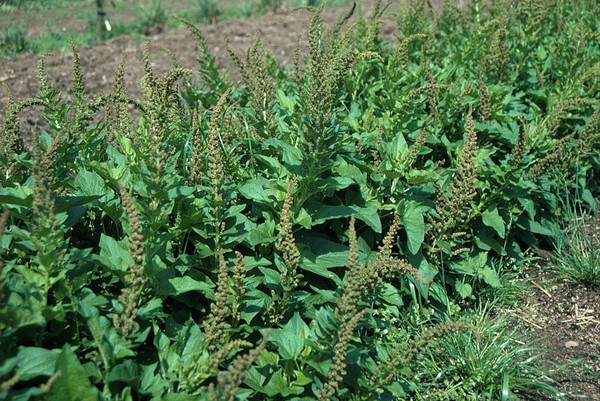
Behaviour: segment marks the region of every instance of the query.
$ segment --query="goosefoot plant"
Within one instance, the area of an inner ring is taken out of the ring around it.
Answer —
[[[414,2],[408,13],[399,13],[398,44],[390,44],[377,37],[378,20],[386,6],[378,3],[376,17],[356,22],[349,11],[327,30],[317,9],[310,24],[307,59],[288,72],[258,41],[245,58],[233,56],[245,79],[241,87],[224,78],[199,29],[187,23],[198,45],[198,71],[175,67],[162,78],[151,67],[149,45],[143,54],[142,100],[131,99],[124,90],[125,59],[118,67],[112,93],[89,96],[75,45],[70,97],[53,87],[40,59],[38,94],[30,99],[9,101],[0,138],[1,265],[0,290],[0,399],[101,400],[256,400],[415,399],[417,394],[434,397],[431,381],[451,368],[454,341],[477,333],[462,317],[465,309],[502,288],[503,257],[522,262],[525,250],[545,241],[561,218],[557,196],[576,193],[591,207],[598,196],[598,96],[595,63],[598,45],[578,46],[596,33],[595,2],[547,2],[538,10],[529,5],[497,6],[471,20],[451,8],[432,21],[423,2]],[[511,370],[509,385],[492,375],[481,385],[489,398],[513,399],[532,391],[558,394],[547,371],[532,379],[528,372]],[[37,109],[46,125],[26,139],[18,122],[22,112],[32,106]],[[578,180],[558,183],[548,164],[579,170]],[[520,359],[514,354],[502,354],[502,340],[488,355],[502,355],[505,367]],[[439,359],[426,363],[419,357],[439,348]],[[456,389],[456,394],[475,394],[471,388]]]

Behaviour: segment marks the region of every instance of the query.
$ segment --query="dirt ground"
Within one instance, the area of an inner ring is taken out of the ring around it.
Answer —
[[[590,288],[581,284],[571,284],[558,279],[551,273],[551,255],[546,252],[539,252],[539,260],[533,266],[527,279],[532,286],[525,301],[513,314],[526,325],[531,337],[537,340],[536,348],[548,350],[545,357],[549,362],[549,368],[554,363],[556,368],[569,363],[557,376],[558,388],[568,394],[572,394],[568,400],[585,399],[600,400],[600,288]],[[541,396],[532,401],[550,400]]]
[[[533,337],[538,338],[540,347],[551,351],[546,357],[558,366],[577,361],[572,365],[568,366],[559,377],[561,389],[568,393],[585,395],[590,399],[600,399],[600,290],[559,282],[549,274],[546,265],[542,263],[530,277],[533,287],[526,301],[515,315],[531,328]],[[142,41],[129,37],[119,37],[94,46],[80,49],[82,65],[87,91],[92,94],[110,91],[115,70],[120,60],[121,49],[125,49],[128,58],[125,79],[129,94],[138,98],[140,91],[138,83],[142,76],[141,55],[145,39],[150,42],[152,63],[157,73],[164,74],[171,68],[171,59],[166,49],[173,50],[182,66],[195,67],[196,54],[194,40],[186,30],[172,30],[149,36]],[[288,10],[275,14],[271,14],[243,20],[222,22],[201,28],[208,43],[221,65],[230,70],[230,77],[239,80],[239,74],[235,68],[230,68],[231,63],[225,48],[227,40],[236,53],[241,54],[253,44],[253,37],[257,35],[281,62],[290,63],[299,37],[302,45],[306,46],[307,30],[312,13],[306,10]],[[33,96],[37,93],[36,67],[39,55],[23,54],[9,61],[0,61],[0,80],[17,100]],[[72,54],[63,52],[56,52],[47,59],[46,66],[50,79],[60,89],[67,92],[70,86],[70,73]],[[29,138],[33,129],[40,126],[41,122],[33,113],[23,115],[22,130]],[[391,16],[384,20],[381,31],[384,36],[393,41],[396,28],[395,18]],[[322,14],[327,25],[333,23],[341,12],[348,10],[349,6],[327,9]],[[7,96],[0,92],[0,122],[3,118]],[[71,28],[67,19],[60,22],[67,29],[81,29],[76,21]],[[536,401],[546,400],[541,396],[529,400]],[[443,0],[432,1],[437,8]],[[573,400],[582,398],[568,397]]]

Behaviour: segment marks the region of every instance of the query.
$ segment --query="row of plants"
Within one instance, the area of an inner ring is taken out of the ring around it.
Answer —
[[[0,399],[101,400],[349,400],[412,399],[517,400],[536,391],[564,400],[541,356],[506,319],[496,318],[489,303],[510,301],[514,266],[523,266],[529,249],[545,245],[568,216],[560,200],[578,198],[580,207],[595,211],[599,165],[598,40],[595,1],[496,2],[488,14],[460,9],[447,2],[443,12],[432,16],[423,0],[398,13],[397,44],[382,41],[378,26],[387,6],[379,1],[368,16],[351,8],[331,27],[324,26],[317,9],[309,27],[307,55],[296,52],[291,68],[281,67],[259,40],[244,55],[229,51],[244,81],[236,86],[220,70],[199,29],[185,21],[198,44],[198,70],[174,67],[164,78],[154,74],[146,49],[142,99],[131,99],[124,90],[125,55],[115,74],[114,92],[88,97],[75,45],[71,94],[60,93],[45,73],[43,56],[38,66],[39,92],[36,97],[9,103],[0,144],[2,220],[0,302]],[[22,142],[19,113],[33,106],[47,122],[29,145]]]

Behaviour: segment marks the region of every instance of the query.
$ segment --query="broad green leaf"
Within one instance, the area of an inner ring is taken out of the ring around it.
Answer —
[[[507,253],[503,246],[495,238],[495,231],[491,229],[486,227],[478,231],[475,240],[476,245],[482,250],[486,251],[493,250],[497,253],[502,256],[506,255]]]
[[[257,225],[252,228],[250,232],[245,239],[251,247],[261,244],[266,243],[271,243],[277,240],[278,238],[275,232],[276,225],[274,220],[268,220],[263,223]]]
[[[400,307],[404,304],[403,300],[402,295],[398,289],[392,285],[388,283],[384,283],[383,288],[381,292],[381,299],[388,303],[388,304]]]
[[[286,111],[290,115],[294,113],[295,108],[296,104],[296,100],[292,96],[288,96],[283,90],[279,89],[276,90],[276,95],[280,105],[282,109]]]
[[[377,233],[381,233],[382,228],[380,219],[376,209],[371,207],[362,208],[358,207],[341,205],[324,205],[312,212],[312,221],[313,225],[318,225],[330,220],[335,220],[341,218],[348,218],[354,215],[360,220],[365,223]]]
[[[504,221],[498,212],[498,210],[495,206],[492,208],[487,210],[482,213],[482,220],[485,225],[494,229],[501,238],[505,238],[505,226]]]
[[[242,184],[239,188],[240,193],[246,198],[253,201],[260,201],[270,203],[277,199],[277,191],[271,188],[267,188],[264,186],[270,182],[264,178],[260,178],[255,180]]]
[[[164,276],[158,277],[160,273],[157,276],[158,289],[156,294],[159,296],[168,296],[179,295],[191,291],[197,291],[210,298],[214,297],[214,292],[210,284],[200,281],[195,280],[189,276],[179,277],[172,277]]]
[[[497,288],[501,286],[501,285],[497,272],[489,267],[485,267],[481,273],[481,275],[484,281],[491,286],[495,288]]]
[[[44,348],[34,347],[21,347],[17,354],[17,366],[16,373],[20,375],[21,380],[26,381],[41,376],[50,376],[54,373],[56,362],[60,354],[60,350],[49,350]]]
[[[139,308],[138,315],[139,317],[146,320],[159,317],[162,312],[162,299],[158,298],[155,298],[144,304]]]
[[[72,350],[69,345],[65,345],[62,350],[56,364],[56,369],[61,372],[60,376],[53,385],[51,389],[50,395],[46,400],[53,401],[73,401],[90,400],[88,401],[98,400],[99,392],[91,383],[89,379],[75,354]]]
[[[425,226],[423,214],[415,205],[413,202],[409,202],[404,212],[402,222],[405,227],[407,238],[407,242],[408,250],[413,254],[417,254],[419,251],[424,240]]]
[[[365,223],[372,229],[377,233],[382,233],[382,227],[378,212],[375,208],[369,207],[363,208],[355,208],[356,212],[356,218],[363,221]]]
[[[298,370],[294,370],[294,377],[296,378],[292,383],[300,386],[304,386],[308,384],[313,382],[313,379],[310,378],[306,376],[303,372]]]
[[[127,360],[122,363],[113,367],[111,370],[108,378],[110,382],[123,382],[132,385],[136,384],[139,380],[141,372],[140,367],[137,363],[132,360]]]
[[[295,360],[301,353],[304,347],[304,341],[308,335],[310,330],[308,326],[302,319],[297,311],[286,325],[281,329],[271,330],[270,341],[274,342],[278,347],[280,356],[284,359],[289,360]]]
[[[305,391],[303,387],[291,385],[285,376],[283,370],[279,369],[273,374],[267,383],[263,388],[262,392],[264,392],[267,396],[272,397],[280,396],[281,397],[286,397],[290,395],[298,395]]]
[[[5,188],[0,188],[0,204],[8,206],[14,205],[15,206],[30,206],[33,198],[33,190],[26,186],[17,186],[19,187]]]
[[[96,195],[92,196],[77,196],[57,197],[55,201],[55,209],[57,213],[61,213],[70,209],[85,205],[94,201],[100,198],[101,196]]]
[[[295,223],[300,225],[307,229],[310,229],[313,225],[314,224],[312,218],[306,210],[305,208],[302,208],[298,213],[295,218]]]
[[[254,156],[258,160],[263,162],[265,166],[269,167],[272,171],[279,175],[283,175],[284,167],[276,158],[269,156],[258,154]]]
[[[78,188],[82,195],[89,196],[102,196],[107,193],[107,189],[104,180],[100,175],[95,172],[84,170],[80,170],[74,180],[74,184],[76,188]]]
[[[241,318],[247,323],[250,324],[252,320],[257,314],[266,309],[266,307],[270,302],[271,298],[266,294],[259,290],[255,289],[246,293],[240,311]]]
[[[333,171],[339,176],[353,179],[357,183],[361,184],[365,184],[366,182],[365,174],[356,166],[347,162],[344,158],[338,157],[333,167]]]
[[[462,298],[466,298],[471,297],[472,293],[472,287],[470,284],[459,281],[458,280],[455,284],[455,288],[457,292]]]
[[[303,153],[296,147],[277,139],[272,138],[267,140],[263,142],[263,146],[267,147],[271,146],[277,149],[282,155],[282,159],[285,164],[293,168],[301,166],[304,159]]]
[[[351,207],[343,205],[333,206],[335,205],[323,205],[318,209],[314,212],[308,212],[312,214],[313,225],[318,225],[323,223],[329,220],[333,220],[341,218],[346,218],[351,216],[355,214],[355,210]]]
[[[133,261],[128,251],[126,238],[120,241],[116,241],[113,237],[107,236],[102,233],[99,242],[100,250],[99,255],[95,255],[94,259],[98,261],[113,271],[120,271],[124,272],[127,271],[128,267]]]
[[[245,371],[245,376],[244,383],[254,390],[259,392],[261,391],[266,380],[266,376],[262,373],[254,366]]]

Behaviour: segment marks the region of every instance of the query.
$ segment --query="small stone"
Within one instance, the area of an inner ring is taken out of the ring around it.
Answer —
[[[565,347],[568,348],[574,348],[579,346],[579,342],[575,341],[569,341],[565,342]]]

